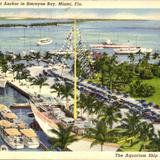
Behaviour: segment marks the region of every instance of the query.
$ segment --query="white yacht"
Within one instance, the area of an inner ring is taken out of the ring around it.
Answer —
[[[6,143],[7,144],[13,149],[22,149],[24,148],[24,144],[22,135],[21,134],[17,129],[13,128],[9,128],[2,130],[1,135],[3,139]]]
[[[137,54],[140,50],[141,49],[134,47],[130,47],[132,48],[124,48],[114,49],[114,52],[117,54],[123,54],[121,55],[125,54],[123,55],[128,54]]]
[[[17,118],[16,114],[11,112],[5,112],[0,114],[2,114],[2,119],[7,120],[12,123],[13,123]]]
[[[35,148],[38,148],[40,144],[39,141],[38,137],[34,130],[32,129],[21,129],[20,132],[22,133],[25,146],[29,148],[33,148],[31,149]]]
[[[38,46],[47,45],[52,43],[54,41],[52,39],[48,38],[41,38],[43,39],[39,39],[37,43]]]

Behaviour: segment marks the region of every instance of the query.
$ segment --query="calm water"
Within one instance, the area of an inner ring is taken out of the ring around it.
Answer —
[[[94,43],[105,41],[109,39],[116,43],[125,43],[132,44],[144,47],[150,47],[156,50],[160,50],[160,44],[159,46],[160,38],[160,21],[95,21],[91,22],[84,22],[79,24],[79,29],[80,27],[83,42],[88,46],[89,44]],[[0,28],[0,49],[5,51],[8,50],[18,51],[34,49],[35,50],[42,50],[46,51],[49,50],[60,49],[66,40],[67,35],[71,28],[71,24],[64,24],[64,25],[41,27],[24,28],[23,27],[11,28]],[[53,39],[53,43],[49,45],[41,47],[36,46],[37,40],[43,37],[49,37]],[[25,24],[36,23],[36,20],[32,21],[30,20],[0,20],[0,24],[9,23],[21,23]],[[50,20],[37,20],[37,22],[47,22]]]
[[[26,98],[14,89],[12,88],[8,85],[7,84],[5,89],[1,88],[0,89],[0,103],[2,103],[8,106],[12,105],[14,103],[27,103],[28,101],[28,99]],[[27,114],[29,112],[31,112],[31,109],[25,108],[21,109],[14,109],[12,110],[18,117],[24,121],[29,124],[32,123],[32,122],[34,118],[28,117]],[[39,137],[39,138],[44,144],[48,145],[48,139],[47,137],[43,132],[39,131],[37,133]],[[24,148],[23,151],[37,151],[41,150],[40,148],[36,149],[30,149]],[[3,140],[2,140],[0,136],[0,145],[4,144]],[[11,148],[10,150],[12,150]]]

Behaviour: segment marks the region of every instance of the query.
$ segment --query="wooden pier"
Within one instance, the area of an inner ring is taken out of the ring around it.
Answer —
[[[28,103],[15,103],[10,106],[12,108],[31,108],[30,104]]]

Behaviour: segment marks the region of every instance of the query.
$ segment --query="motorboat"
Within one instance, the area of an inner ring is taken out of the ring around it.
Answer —
[[[125,54],[123,55],[128,54],[135,54],[139,53],[140,49],[136,47],[132,47],[128,48],[124,48],[114,49],[114,52],[117,54],[123,54],[121,55]]]
[[[8,151],[8,147],[5,145],[1,145],[0,147],[0,151]]]
[[[30,129],[21,129],[20,132],[21,132],[23,136],[24,144],[26,147],[34,149],[32,148],[38,148],[40,144],[39,141],[38,137],[34,130],[29,128]]]
[[[8,121],[13,123],[17,118],[16,114],[11,112],[5,112],[7,113],[2,113],[2,119],[7,120],[8,120]]]
[[[0,120],[0,129],[7,128],[9,128],[13,126],[13,123],[10,122],[6,120]]]
[[[47,45],[52,43],[54,41],[52,39],[48,38],[41,38],[43,39],[39,39],[37,43],[38,46]]]
[[[5,106],[7,105],[1,104],[0,105],[0,112],[3,111],[12,111],[8,108],[10,107]]]
[[[11,113],[11,111],[8,107],[3,104],[0,104],[0,118],[3,119],[3,116],[1,116],[5,113]]]
[[[13,128],[6,128],[8,129],[3,129],[1,133],[2,138],[8,146],[9,146],[13,149],[22,149],[24,148],[24,144],[22,135],[17,129]]]

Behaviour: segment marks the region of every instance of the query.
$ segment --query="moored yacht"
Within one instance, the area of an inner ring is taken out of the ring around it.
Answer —
[[[125,54],[123,55],[128,54],[135,54],[139,53],[140,49],[136,47],[131,47],[127,48],[124,48],[114,49],[114,51],[116,54],[120,54],[122,55]]]
[[[24,145],[29,148],[38,148],[40,144],[39,141],[38,137],[34,130],[32,129],[21,129],[20,132],[22,133],[24,142]]]
[[[9,128],[13,126],[13,124],[6,120],[0,120],[0,129],[7,128]]]
[[[22,149],[24,148],[24,144],[23,139],[21,134],[17,129],[13,128],[6,128],[8,129],[3,129],[1,133],[1,135],[3,139],[6,143],[7,144],[13,149]]]
[[[13,123],[17,118],[17,117],[14,113],[10,112],[4,112],[6,113],[2,113],[2,119],[7,120]]]

